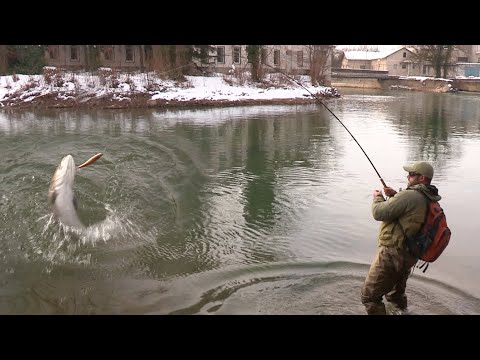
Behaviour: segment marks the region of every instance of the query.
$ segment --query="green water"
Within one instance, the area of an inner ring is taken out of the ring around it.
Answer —
[[[377,175],[355,141],[334,117],[320,106],[262,106],[175,110],[59,110],[0,112],[0,221],[0,314],[364,314],[359,291],[376,247],[377,224],[370,212],[372,190],[382,187]],[[479,269],[480,248],[473,239],[479,228],[474,205],[479,193],[474,188],[480,177],[476,158],[480,149],[479,96],[462,93],[440,94],[341,90],[342,98],[328,100],[328,106],[356,137],[387,184],[395,188],[407,185],[402,163],[422,158],[433,162],[436,172],[434,182],[438,187],[453,235],[445,254],[424,273],[415,272],[407,291],[413,312],[429,314],[480,314],[480,288],[475,279]],[[82,233],[66,229],[52,219],[47,202],[48,183],[63,156],[71,154],[78,165],[97,152],[105,153],[96,163],[77,172],[75,187],[79,217],[88,226]]]

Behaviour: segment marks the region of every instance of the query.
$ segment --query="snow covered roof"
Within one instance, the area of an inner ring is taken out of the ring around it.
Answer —
[[[368,51],[348,50],[344,51],[345,58],[348,60],[373,60],[382,59],[404,48],[408,50],[405,46],[397,46],[399,47],[380,51]]]

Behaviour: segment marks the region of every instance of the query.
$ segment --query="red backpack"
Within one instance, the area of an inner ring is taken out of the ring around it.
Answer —
[[[405,235],[407,248],[411,254],[424,261],[424,263],[418,268],[421,268],[426,265],[424,272],[428,269],[428,263],[434,262],[443,252],[449,243],[451,236],[451,231],[447,225],[445,213],[439,203],[431,200],[424,194],[427,200],[427,206],[425,220],[421,228],[417,234],[413,236],[406,236],[402,226],[400,226]]]

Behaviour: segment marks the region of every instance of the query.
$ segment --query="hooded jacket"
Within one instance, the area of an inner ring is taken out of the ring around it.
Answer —
[[[398,220],[401,224],[407,236],[412,236],[418,232],[425,220],[427,208],[427,198],[432,201],[438,201],[442,198],[438,193],[438,189],[433,185],[417,184],[397,193],[386,200],[381,195],[377,196],[373,199],[372,212],[374,219],[378,221],[382,221],[379,232],[379,245],[386,246],[392,246],[404,248],[405,236],[397,221]]]

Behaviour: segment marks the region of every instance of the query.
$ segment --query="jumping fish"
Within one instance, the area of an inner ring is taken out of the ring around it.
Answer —
[[[104,154],[98,153],[76,168],[73,157],[70,155],[66,155],[57,168],[50,182],[48,194],[48,202],[53,213],[56,218],[65,225],[77,228],[83,228],[84,226],[78,217],[77,212],[77,202],[73,191],[74,181],[77,169],[82,168],[91,164],[100,158]]]

